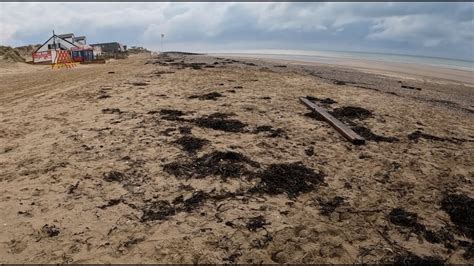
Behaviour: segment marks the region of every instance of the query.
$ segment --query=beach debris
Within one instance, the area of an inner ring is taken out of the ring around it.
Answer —
[[[250,173],[248,169],[250,167],[256,168],[260,166],[258,163],[253,161],[247,157],[237,152],[231,151],[214,151],[214,152],[206,154],[191,161],[184,161],[182,160],[170,163],[163,166],[164,171],[177,177],[194,178],[202,178],[213,175],[219,176],[223,179],[232,178],[237,178]]]
[[[247,125],[235,119],[228,119],[228,117],[234,115],[232,114],[219,113],[215,113],[210,115],[194,119],[195,124],[201,127],[209,128],[222,131],[231,132],[244,132],[244,129]]]
[[[60,234],[60,230],[54,225],[50,225],[46,224],[41,228],[41,232],[47,236],[50,237],[54,237]]]
[[[337,80],[333,80],[333,84],[338,85],[346,85],[346,82],[344,81]]]
[[[351,129],[345,125],[340,121],[330,114],[325,110],[309,100],[305,97],[300,97],[300,101],[316,113],[321,116],[341,134],[347,139],[356,145],[360,145],[365,143],[365,139],[356,133]],[[362,111],[355,108],[356,112],[343,111],[347,109],[342,109],[336,113],[346,113],[352,115],[352,113],[358,114]]]
[[[131,85],[138,86],[146,86],[149,84],[145,82],[134,82],[130,84],[133,84]]]
[[[171,109],[161,109],[160,112],[161,118],[165,120],[174,121],[183,121],[184,119],[180,117],[183,116],[185,113],[183,111]]]
[[[107,201],[107,203],[100,206],[98,206],[98,208],[103,209],[105,209],[109,207],[115,206],[122,202],[122,199],[118,198],[116,199],[111,199]]]
[[[254,232],[261,228],[264,228],[265,225],[269,225],[269,223],[267,223],[265,218],[261,215],[255,217],[253,217],[248,220],[246,224],[246,228],[250,231],[252,231]]]
[[[124,113],[118,108],[104,108],[106,109],[102,109],[102,113],[105,114],[119,114]]]
[[[421,91],[422,89],[418,87],[411,86],[405,85],[401,85],[401,89],[402,88],[408,89]]]
[[[417,214],[410,212],[403,210],[405,209],[399,208],[395,208],[389,213],[388,217],[389,221],[394,224],[400,226],[406,227],[410,227],[416,230],[419,230],[424,229],[424,226],[419,223],[418,222],[418,218]]]
[[[177,130],[176,129],[176,128],[169,127],[171,128],[166,128],[166,129],[160,132],[162,134],[166,136],[171,136],[170,132],[171,133]]]
[[[67,190],[67,194],[73,194],[78,187],[80,183],[80,181],[77,181],[76,183],[69,186]]]
[[[274,67],[281,68],[285,68],[288,66],[284,65],[274,65]]]
[[[444,265],[444,261],[437,257],[429,256],[425,257],[421,257],[417,255],[410,252],[405,252],[405,254],[400,254],[395,256],[393,259],[392,263],[395,265]]]
[[[104,180],[108,182],[120,182],[124,180],[125,175],[122,173],[118,171],[112,171],[103,174]]]
[[[409,228],[412,232],[416,234],[424,237],[428,242],[433,243],[440,243],[444,244],[448,248],[453,248],[454,236],[447,231],[442,229],[437,231],[433,231],[426,228],[426,226],[420,223],[418,215],[415,213],[409,212],[401,208],[395,208],[388,214],[388,220],[392,223],[398,226]]]
[[[111,96],[107,94],[102,94],[98,96],[97,99],[104,99],[112,97]]]
[[[463,194],[448,194],[442,199],[441,204],[441,209],[445,211],[449,215],[451,220],[459,229],[463,233],[470,238],[474,238],[474,199],[467,196]]]
[[[315,152],[314,151],[314,147],[308,147],[308,148],[304,150],[305,154],[308,156],[313,156]]]
[[[332,111],[331,114],[332,115],[337,118],[341,120],[349,120],[356,119],[363,120],[372,116],[372,112],[366,109],[359,107],[349,106],[345,106],[343,107],[337,108]]]
[[[221,93],[217,92],[212,92],[202,95],[194,95],[187,97],[190,99],[194,99],[196,98],[200,100],[212,100],[216,101],[218,97],[224,97]]]
[[[143,222],[158,220],[164,220],[168,218],[166,217],[176,214],[176,210],[174,206],[167,201],[163,200],[158,200],[146,204],[142,209],[142,213],[143,213],[140,220]]]
[[[194,153],[198,150],[202,148],[204,146],[209,143],[209,141],[204,139],[199,138],[192,136],[187,135],[181,137],[173,143],[179,144],[183,149],[184,150],[189,153]]]
[[[179,127],[178,129],[181,134],[191,134],[192,127],[186,126],[182,126],[184,127]]]
[[[338,102],[336,102],[336,101],[330,98],[326,98],[322,99],[312,96],[306,96],[307,99],[313,102],[318,102],[322,104],[330,105]]]
[[[115,72],[113,71],[109,71],[108,74],[115,74]]]
[[[324,181],[324,174],[321,172],[316,173],[311,169],[298,162],[293,163],[275,164],[269,165],[266,169],[258,174],[261,180],[259,184],[251,191],[256,192],[261,192],[269,194],[286,194],[290,197],[293,198],[302,193],[308,192],[314,189],[316,185],[318,185]]]
[[[408,135],[408,139],[412,141],[417,142],[421,138],[434,141],[438,141],[445,142],[443,141],[454,143],[459,143],[464,141],[466,140],[454,138],[450,138],[440,137],[436,136],[421,132],[420,130],[416,130]]]
[[[276,129],[271,126],[267,125],[263,125],[265,126],[258,126],[254,131],[254,133],[267,132],[270,134],[267,136],[272,138],[284,136],[285,134],[284,130],[280,128],[276,128]]]
[[[370,129],[363,126],[354,126],[356,127],[352,127],[352,130],[367,140],[378,142],[390,142],[388,143],[398,142],[399,140],[398,138],[394,137],[387,137],[383,136],[373,133]]]
[[[338,207],[344,203],[344,198],[343,198],[339,196],[335,196],[335,197],[329,200],[325,200],[321,199],[318,200],[320,207],[320,213],[325,216],[330,216]]]
[[[183,203],[183,208],[186,212],[190,212],[201,205],[206,199],[207,199],[208,195],[202,191],[195,191],[190,198],[184,200]]]

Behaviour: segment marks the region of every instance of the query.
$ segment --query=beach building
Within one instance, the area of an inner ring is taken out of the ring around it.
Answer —
[[[91,61],[101,55],[101,51],[100,47],[93,47],[87,44],[87,40],[85,36],[80,36],[76,37],[73,33],[61,34],[57,35],[53,33],[53,35],[34,52],[32,53],[33,63],[52,63],[56,55],[56,50],[65,50],[70,51],[72,59],[76,62],[80,62]]]
[[[103,43],[91,44],[92,47],[96,47],[100,48],[103,54],[111,55],[116,54],[125,53],[127,48],[126,45],[123,45],[117,42],[111,42],[107,43]]]

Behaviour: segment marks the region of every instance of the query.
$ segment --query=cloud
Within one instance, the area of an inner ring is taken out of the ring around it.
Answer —
[[[19,45],[34,43],[40,43],[46,39],[53,29],[58,33],[69,32],[87,35],[89,42],[118,41],[132,45],[140,45],[159,49],[160,35],[164,32],[167,46],[186,47],[190,50],[195,48],[220,49],[265,48],[288,49],[331,49],[397,52],[406,53],[416,52],[432,55],[473,58],[474,24],[474,3],[342,3],[338,2],[306,3],[197,3],[7,3],[1,2],[0,7],[0,44]]]

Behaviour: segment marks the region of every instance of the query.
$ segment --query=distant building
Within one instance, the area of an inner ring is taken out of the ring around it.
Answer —
[[[100,47],[103,54],[113,54],[122,53],[126,52],[126,46],[121,44],[117,42],[112,42],[108,43],[103,43],[91,44],[92,47]]]

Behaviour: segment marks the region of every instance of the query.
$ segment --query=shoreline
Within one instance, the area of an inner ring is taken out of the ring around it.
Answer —
[[[316,66],[332,66],[341,67],[364,71],[368,73],[380,74],[390,76],[415,78],[420,79],[435,79],[465,84],[470,86],[474,85],[473,71],[422,64],[410,63],[388,62],[376,60],[364,59],[344,58],[324,56],[317,56],[322,61],[313,61],[310,57],[306,60],[300,58],[296,59],[290,59],[291,55],[263,54],[250,54],[228,53],[209,53],[208,56],[220,56],[244,59],[255,59],[276,62],[284,62],[288,64],[292,64]]]

